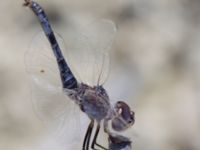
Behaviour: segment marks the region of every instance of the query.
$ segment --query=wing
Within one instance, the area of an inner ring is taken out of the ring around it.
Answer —
[[[77,124],[76,119],[79,114],[74,112],[74,104],[63,92],[57,64],[50,46],[43,32],[41,32],[34,38],[31,44],[30,49],[26,52],[25,57],[25,63],[27,71],[30,75],[30,79],[32,95],[32,100],[34,109],[39,118],[45,122],[48,125],[59,132],[64,128],[68,128],[75,133],[73,135],[70,139],[72,141],[78,138],[74,135],[78,135],[76,128]],[[61,47],[63,42],[60,42]],[[58,36],[57,38],[62,41]],[[65,125],[65,120],[67,122]],[[69,134],[69,132],[64,132]]]
[[[112,21],[106,20],[102,20],[98,21],[96,20],[91,23],[86,25],[83,27],[77,27],[76,25],[76,28],[71,30],[71,32],[67,32],[65,36],[65,41],[69,51],[67,51],[66,57],[67,57],[72,70],[75,75],[75,76],[80,80],[78,81],[86,83],[92,86],[95,85],[99,84],[103,84],[106,80],[109,74],[110,66],[110,58],[109,51],[111,48],[112,43],[115,35],[116,29],[115,25]]]

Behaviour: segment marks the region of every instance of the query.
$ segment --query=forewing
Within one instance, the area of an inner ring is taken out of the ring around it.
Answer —
[[[56,60],[55,59],[51,48],[43,32],[37,34],[31,44],[30,49],[26,52],[25,57],[25,62],[27,71],[30,75],[30,79],[32,96],[32,100],[34,109],[39,118],[52,127],[56,130],[62,130],[61,127],[67,128],[71,128],[71,131],[79,131],[75,129],[77,123],[76,120],[79,114],[75,114],[73,110],[74,104],[63,92],[60,78]],[[58,43],[62,46],[62,40],[57,35],[57,39],[61,42]],[[71,139],[78,138],[72,135]],[[74,133],[75,136],[79,133]],[[66,119],[68,123],[65,123]]]
[[[67,57],[71,66],[73,66],[71,70],[75,73],[76,77],[79,77],[80,81],[88,84],[91,85],[103,84],[107,78],[109,73],[110,68],[110,58],[109,51],[111,48],[112,43],[115,35],[116,29],[115,25],[112,21],[106,20],[100,20],[98,21],[96,20],[91,23],[86,25],[83,27],[78,27],[70,32],[67,33],[65,41],[69,51],[67,53]]]

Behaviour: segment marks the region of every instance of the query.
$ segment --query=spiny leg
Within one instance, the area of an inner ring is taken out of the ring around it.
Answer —
[[[98,135],[100,130],[100,125],[98,122],[97,128],[95,132],[95,133],[91,147],[93,150],[98,150],[94,148],[95,145],[105,150],[109,150],[108,149],[102,146],[96,142],[97,140]]]
[[[83,144],[82,149],[83,150],[89,150],[90,139],[94,125],[94,121],[92,119],[90,123],[88,126],[88,128],[86,132]]]

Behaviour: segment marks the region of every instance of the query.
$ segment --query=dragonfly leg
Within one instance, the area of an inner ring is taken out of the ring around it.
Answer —
[[[83,144],[82,149],[83,150],[89,150],[90,139],[91,137],[92,132],[94,125],[94,120],[91,120],[91,121],[86,132]]]
[[[108,149],[102,146],[96,142],[97,140],[98,135],[100,130],[100,125],[98,122],[97,128],[95,132],[95,133],[91,147],[93,150],[98,150],[96,149],[95,149],[95,145],[99,147],[104,150],[108,150]]]

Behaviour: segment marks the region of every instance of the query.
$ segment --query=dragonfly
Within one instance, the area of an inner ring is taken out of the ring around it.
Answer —
[[[30,74],[33,85],[33,95],[37,93],[35,97],[36,101],[40,103],[39,111],[45,112],[45,103],[51,103],[51,110],[41,115],[43,117],[47,117],[58,118],[66,112],[62,109],[70,109],[70,107],[64,107],[70,105],[68,98],[79,107],[81,111],[87,115],[90,120],[87,130],[85,134],[82,146],[82,150],[90,150],[88,149],[98,150],[97,147],[106,150],[127,150],[131,149],[131,141],[126,137],[119,135],[119,132],[123,131],[131,127],[135,123],[134,113],[126,102],[122,101],[118,101],[113,105],[111,104],[109,96],[103,86],[107,78],[107,70],[109,70],[107,66],[109,56],[103,51],[109,48],[110,42],[113,37],[115,31],[116,31],[113,23],[109,21],[103,21],[96,24],[103,29],[101,33],[102,35],[98,40],[91,38],[93,36],[93,32],[91,32],[90,43],[89,44],[83,40],[82,43],[76,45],[74,49],[74,55],[77,55],[75,50],[80,49],[93,49],[97,48],[98,51],[93,51],[92,56],[99,56],[92,59],[93,66],[92,75],[87,78],[93,77],[93,82],[85,82],[79,81],[75,73],[70,66],[68,60],[67,62],[64,56],[63,51],[61,51],[61,45],[58,41],[58,39],[62,39],[60,36],[55,34],[51,27],[50,23],[46,14],[42,7],[37,2],[30,0],[25,0],[24,6],[28,7],[33,11],[40,23],[47,40],[43,40],[36,38],[34,43],[28,52],[25,59],[27,68]],[[108,135],[109,149],[97,143],[97,141],[102,121],[104,132]],[[44,46],[43,42],[50,46],[47,50],[51,49],[52,54],[44,53]],[[77,65],[81,65],[85,63],[82,59],[82,53],[80,52]],[[57,70],[55,71],[48,68],[49,65],[55,66],[57,63]],[[83,66],[80,74],[87,72],[87,65],[84,69]],[[93,137],[91,138],[95,123],[97,124]],[[94,77],[94,73],[98,73],[98,76]],[[65,100],[60,103],[59,99]],[[55,64],[50,63],[52,59]],[[118,134],[112,132],[113,129]],[[46,64],[42,63],[46,60]],[[57,80],[54,82],[54,77]],[[53,102],[50,102],[53,98]],[[111,127],[108,125],[111,124]]]

